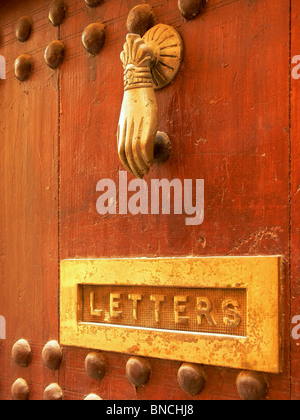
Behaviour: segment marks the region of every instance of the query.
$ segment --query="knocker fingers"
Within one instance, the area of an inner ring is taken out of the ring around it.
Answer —
[[[126,156],[125,150],[125,146],[127,127],[127,119],[125,119],[123,125],[119,123],[117,135],[118,143],[118,152],[120,160],[124,167],[128,172],[132,173],[132,171],[128,163]]]
[[[149,173],[150,167],[145,161],[142,154],[141,147],[141,141],[144,135],[145,135],[144,130],[144,117],[142,117],[139,124],[135,126],[137,129],[134,135],[133,142],[133,153],[134,159],[141,172],[145,175]]]
[[[149,120],[145,122],[144,132],[144,136],[141,138],[140,147],[141,158],[147,166],[149,170],[153,163],[154,157],[154,145],[155,139],[158,129],[158,118],[149,121]]]
[[[133,153],[133,144],[135,128],[135,122],[134,117],[128,124],[127,129],[125,145],[125,151],[127,160],[132,172],[133,172],[135,176],[139,178],[143,178],[144,174],[142,170],[138,166]]]

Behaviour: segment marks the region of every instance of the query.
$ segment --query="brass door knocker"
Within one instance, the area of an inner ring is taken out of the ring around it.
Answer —
[[[173,27],[167,25],[159,24],[150,29],[142,38],[136,34],[128,34],[121,55],[121,59],[124,69],[124,94],[118,128],[118,153],[123,166],[137,177],[142,178],[148,173],[153,163],[154,155],[154,144],[158,129],[159,123],[158,110],[155,91],[164,87],[171,83],[179,70],[182,61],[183,47],[180,35]]]

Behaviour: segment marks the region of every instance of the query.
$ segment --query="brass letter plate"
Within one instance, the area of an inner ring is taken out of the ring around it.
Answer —
[[[280,372],[280,336],[279,332],[280,318],[280,257],[208,257],[200,258],[66,260],[61,262],[60,335],[61,344],[110,351],[219,366],[276,373]]]

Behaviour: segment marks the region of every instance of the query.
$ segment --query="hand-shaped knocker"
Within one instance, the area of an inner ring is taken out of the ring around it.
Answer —
[[[169,26],[160,24],[150,29],[142,38],[136,34],[128,34],[121,55],[121,59],[124,69],[124,94],[118,129],[118,153],[123,166],[137,177],[141,178],[148,173],[153,163],[154,153],[154,143],[159,124],[158,111],[155,90],[164,87],[172,81],[179,70],[182,58],[182,44],[181,37],[175,29]]]

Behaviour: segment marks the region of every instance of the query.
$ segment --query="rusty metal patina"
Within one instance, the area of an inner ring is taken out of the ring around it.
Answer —
[[[97,353],[93,352],[88,354],[85,360],[85,370],[88,375],[94,379],[98,381],[102,380],[104,378],[106,371],[106,362],[104,357],[101,353]]]
[[[150,363],[146,360],[142,358],[133,356],[129,359],[126,365],[126,376],[129,381],[135,386],[138,387],[143,386],[147,384],[150,378],[151,374],[151,368]]]
[[[15,66],[14,64],[15,70],[15,76],[22,82],[23,82],[28,79],[32,71],[32,61],[31,57],[27,54],[21,54],[15,61]]]
[[[72,260],[61,261],[61,299],[60,306],[61,344],[95,349],[105,351],[115,351],[134,355],[175,360],[186,362],[277,373],[281,370],[280,322],[280,296],[279,292],[281,257],[224,257],[190,258]]]
[[[12,357],[15,363],[22,367],[27,367],[31,361],[31,357],[32,351],[31,353],[31,348],[27,340],[23,339],[20,339],[13,345],[12,350]]]
[[[62,352],[61,348],[59,344],[56,340],[52,340],[47,343],[44,347],[42,351],[42,359],[46,367],[47,367],[52,370],[56,370],[59,369],[61,363],[62,357]]]

